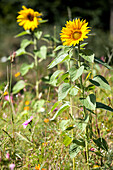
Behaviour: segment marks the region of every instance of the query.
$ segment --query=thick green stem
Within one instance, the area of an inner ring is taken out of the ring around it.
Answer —
[[[35,62],[36,76],[36,97],[39,98],[39,87],[38,74],[38,62],[36,54],[34,57]],[[37,42],[35,36],[34,38],[34,49],[36,52],[37,48]]]
[[[73,100],[71,94],[70,96],[70,115],[73,120]],[[75,158],[73,158],[73,170],[75,170]],[[73,128],[71,131],[72,135],[72,140],[74,137],[74,133]],[[68,72],[70,68],[70,60],[68,63]],[[71,79],[70,77],[70,86],[72,84]]]
[[[89,155],[88,142],[88,126],[87,124],[85,131],[85,138],[86,136],[85,142],[86,156],[86,161],[88,169],[89,170],[90,169],[89,164]],[[82,74],[80,77],[80,84],[82,97],[84,98],[84,86],[82,80]],[[78,46],[78,65],[80,68],[81,64],[79,52],[80,50],[80,43]],[[85,119],[87,115],[86,111],[85,106],[83,106],[84,118]]]

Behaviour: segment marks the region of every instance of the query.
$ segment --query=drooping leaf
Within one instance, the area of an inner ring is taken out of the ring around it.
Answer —
[[[68,53],[64,53],[64,54],[57,56],[49,65],[49,69],[52,68],[58,64],[61,63],[66,60],[69,59],[69,54]]]
[[[14,86],[13,89],[13,94],[16,94],[17,93],[24,88],[26,84],[25,83],[23,80],[18,81]]]
[[[98,147],[103,149],[104,150],[108,151],[108,145],[105,139],[103,138],[99,138],[97,139],[93,139],[93,140]]]
[[[80,51],[79,55],[87,61],[93,63],[94,61],[94,55],[93,51],[89,49],[85,49],[84,51]]]
[[[30,65],[26,63],[24,63],[21,65],[20,72],[23,77],[28,71],[34,67],[34,63],[30,64]]]
[[[16,57],[17,57],[21,55],[26,54],[26,53],[25,49],[21,48],[17,50],[16,53]]]
[[[70,146],[69,153],[71,158],[73,158],[77,156],[77,155],[81,150],[81,146],[78,146],[74,143],[73,142]]]
[[[85,143],[84,139],[81,138],[77,139],[74,138],[73,143],[74,143],[79,146],[85,147]]]
[[[62,105],[56,112],[52,119],[49,119],[52,121],[53,120],[63,112],[70,107],[69,103],[66,103]]]
[[[100,108],[105,110],[113,112],[113,108],[111,108],[111,107],[104,104],[100,102],[96,102],[96,108]]]
[[[67,95],[71,87],[69,83],[64,83],[60,85],[58,91],[58,101],[59,101],[65,98]]]
[[[60,45],[58,46],[53,50],[56,51],[57,51],[65,47],[62,45]]]
[[[108,82],[107,81],[104,77],[100,75],[96,75],[93,79],[89,79],[90,82],[95,85],[103,89],[110,90],[111,90],[111,89]]]
[[[81,103],[87,108],[91,110],[95,110],[96,106],[96,98],[94,94],[89,94],[91,95],[87,96],[87,98],[80,98]]]
[[[69,73],[71,77],[72,81],[74,81],[79,77],[81,76],[84,70],[84,66],[82,66],[78,69],[75,68],[77,67],[71,67],[71,70],[70,68]]]
[[[104,62],[100,59],[96,57],[94,57],[94,62],[98,63],[104,66],[109,69],[113,70],[113,68],[106,63]]]

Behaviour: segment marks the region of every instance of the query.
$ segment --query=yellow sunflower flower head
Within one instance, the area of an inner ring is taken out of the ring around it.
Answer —
[[[43,16],[42,15],[41,13],[37,12],[36,12],[32,9],[31,8],[27,8],[24,6],[22,6],[23,10],[21,10],[18,12],[19,14],[17,18],[17,22],[19,22],[19,24],[21,27],[22,25],[25,30],[30,30],[31,28],[32,32],[35,28],[37,28],[40,23],[38,22],[43,19],[39,17]]]
[[[76,19],[72,21],[67,21],[67,24],[66,22],[65,27],[63,27],[60,34],[61,40],[63,43],[63,45],[69,46],[73,46],[71,45],[76,46],[74,45],[79,44],[80,41],[84,41],[84,39],[88,38],[87,34],[88,34],[90,30],[88,26],[87,28],[88,22],[85,21],[87,20],[81,20],[81,22],[79,18],[77,19]]]

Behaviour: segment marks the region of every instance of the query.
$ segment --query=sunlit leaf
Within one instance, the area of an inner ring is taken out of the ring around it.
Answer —
[[[66,146],[67,146],[72,142],[72,138],[66,135],[63,140],[63,144]]]
[[[89,50],[86,49],[82,51],[80,51],[79,55],[87,61],[93,63],[94,61],[94,54],[92,50],[88,49]]]
[[[71,87],[69,83],[64,83],[60,85],[58,91],[58,99],[59,101],[65,98],[67,95]]]
[[[87,108],[91,110],[95,110],[96,106],[96,98],[94,94],[89,94],[91,95],[87,96],[87,98],[80,98],[81,103]]]
[[[72,87],[69,93],[70,95],[74,96],[78,94],[78,88],[77,87],[73,87],[73,89]]]
[[[73,158],[77,156],[77,155],[81,150],[81,146],[79,146],[74,143],[73,142],[70,146],[69,153],[71,158]]]
[[[51,85],[56,86],[57,80],[56,79],[59,75],[63,73],[63,71],[61,70],[56,70],[52,75],[50,79],[50,84],[53,84]]]
[[[58,46],[53,50],[56,51],[57,51],[65,47],[62,45],[60,45]]]
[[[21,55],[26,54],[26,53],[25,49],[21,48],[17,50],[16,53],[16,57]]]
[[[29,34],[30,36],[31,32],[30,34],[30,30],[25,30],[27,31],[24,31],[16,35],[15,38],[25,35]]]
[[[76,81],[74,80],[78,79],[78,76],[79,78],[82,74],[84,70],[84,66],[82,66],[78,69],[75,68],[77,67],[71,67],[71,70],[70,68],[69,73],[71,77],[72,81]]]
[[[108,82],[107,81],[103,76],[99,75],[95,76],[93,79],[89,79],[90,82],[95,85],[103,89],[110,90],[111,90],[111,89]]]
[[[66,103],[64,104],[57,110],[55,114],[51,120],[52,121],[53,120],[63,112],[70,107],[69,103]]]
[[[52,68],[58,64],[61,63],[66,60],[70,58],[69,57],[68,53],[64,53],[66,54],[63,54],[59,56],[56,57],[49,65],[49,69]]]

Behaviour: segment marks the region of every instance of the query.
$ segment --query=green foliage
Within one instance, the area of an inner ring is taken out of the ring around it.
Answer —
[[[95,85],[106,90],[111,90],[111,89],[107,81],[104,77],[100,75],[96,75],[93,79],[89,79],[90,82]]]
[[[68,109],[70,105],[68,104],[70,103],[66,103],[64,104],[57,110],[55,114],[51,120],[52,121],[53,120],[63,112],[67,109]]]
[[[94,61],[94,55],[93,51],[89,49],[88,50],[84,49],[86,50],[80,52],[79,55],[87,61],[93,63]]]
[[[20,68],[20,72],[22,76],[23,76],[28,73],[28,71],[34,67],[34,63],[31,63],[30,65],[26,63],[23,63]]]
[[[21,80],[17,82],[13,88],[13,94],[16,94],[17,93],[24,88],[25,88],[26,83],[22,80]]]
[[[96,98],[94,94],[90,94],[89,96],[86,97],[88,98],[84,99],[80,98],[81,103],[87,108],[91,110],[95,110],[96,106]]]
[[[83,74],[84,68],[84,66],[82,66],[78,69],[74,68],[76,67],[71,67],[69,71],[70,76],[73,82],[77,79],[79,78],[77,77],[79,77]]]
[[[60,101],[66,97],[71,87],[69,83],[64,83],[60,85],[58,91],[58,100]]]

